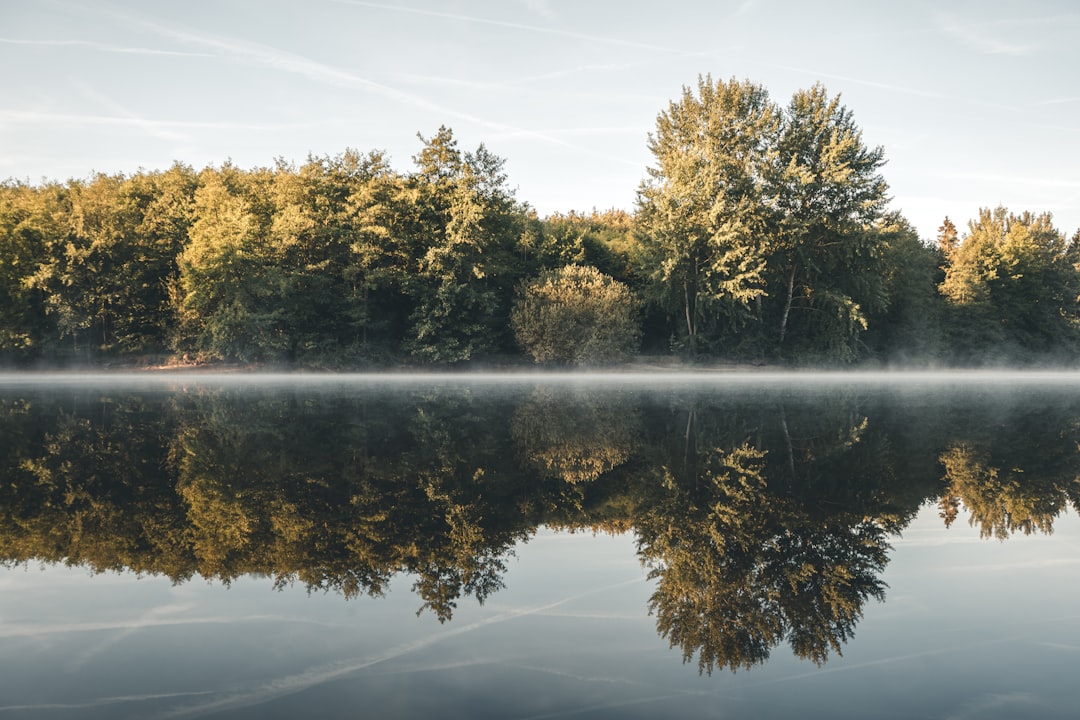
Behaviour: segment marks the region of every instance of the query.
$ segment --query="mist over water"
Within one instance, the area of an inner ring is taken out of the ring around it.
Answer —
[[[729,386],[834,386],[839,385],[952,386],[1080,385],[1080,370],[1058,369],[1026,370],[993,369],[955,370],[738,370],[718,369],[677,371],[526,371],[364,372],[158,371],[124,372],[80,371],[0,372],[0,387],[35,386],[85,386],[154,387],[175,385],[240,386],[412,385],[446,383],[509,386],[535,384],[659,386],[692,385],[714,388]]]

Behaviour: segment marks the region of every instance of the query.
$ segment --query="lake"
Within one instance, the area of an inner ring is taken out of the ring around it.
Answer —
[[[657,718],[1072,718],[1080,701],[1080,374],[910,373],[771,373],[480,375],[0,375],[0,718]]]

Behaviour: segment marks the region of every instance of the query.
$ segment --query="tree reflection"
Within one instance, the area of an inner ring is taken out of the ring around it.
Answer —
[[[509,557],[543,524],[562,528],[636,532],[639,555],[656,586],[648,604],[660,634],[703,672],[753,667],[785,642],[797,656],[822,664],[851,638],[868,599],[883,599],[889,536],[903,529],[927,499],[938,500],[948,524],[965,508],[986,537],[1051,530],[1053,519],[1078,497],[1077,424],[1067,405],[1036,416],[982,412],[990,423],[983,429],[943,412],[913,424],[904,406],[871,401],[851,391],[811,395],[673,392],[629,395],[603,389],[565,391],[542,387],[521,394],[447,385],[396,391],[304,391],[198,388],[170,393],[32,393],[23,397],[0,397],[0,561],[7,565],[36,561],[83,565],[99,572],[128,569],[184,581],[198,575],[225,583],[248,573],[270,577],[277,588],[298,582],[312,591],[381,596],[395,576],[409,576],[421,611],[449,621],[463,597],[482,602],[503,587]]]
[[[938,458],[943,474],[943,488],[938,503],[945,526],[951,526],[962,510],[968,511],[970,525],[979,527],[981,537],[1003,540],[1014,534],[1052,533],[1055,519],[1070,506],[1080,509],[1077,499],[1080,480],[1080,428],[1077,415],[1059,399],[1031,403],[1000,418],[1001,410],[989,413],[985,422],[968,426],[961,432],[956,432]]]
[[[513,435],[516,445],[540,474],[559,477],[570,483],[590,481],[628,461],[639,435],[640,414],[626,397],[602,393],[578,392],[568,396],[549,387],[535,389],[518,407],[513,418]]]
[[[1070,486],[1076,485],[1078,475],[1058,478],[1028,474],[1022,467],[997,466],[989,451],[965,442],[957,442],[939,456],[947,486],[939,502],[946,525],[950,527],[962,506],[969,512],[971,525],[979,527],[981,536],[1004,540],[1017,531],[1027,535],[1037,532],[1052,534],[1054,519],[1068,506]]]
[[[692,418],[688,433],[695,436],[692,446],[710,448],[661,469],[657,484],[663,491],[636,524],[640,552],[658,583],[649,603],[660,633],[690,661],[696,654],[699,671],[711,673],[717,667],[748,668],[765,661],[775,646],[786,640],[797,655],[822,664],[851,637],[867,598],[884,598],[884,585],[878,576],[886,564],[888,547],[884,523],[860,508],[851,508],[834,478],[823,481],[820,466],[840,455],[851,455],[855,435],[865,429],[865,421],[821,430],[820,418],[815,435],[802,435],[780,407],[771,438],[765,425],[756,428],[757,442],[730,446],[731,438],[694,431]]]
[[[440,620],[449,619],[462,593],[482,600],[501,587],[506,555],[532,530],[512,508],[503,506],[500,481],[507,473],[500,454],[485,452],[482,429],[507,425],[471,411],[469,397],[412,398],[404,405],[361,399],[326,412],[324,404],[290,396],[228,398],[213,395],[197,398],[180,412],[178,486],[187,506],[200,573],[225,579],[254,570],[273,575],[278,586],[298,580],[312,589],[339,591],[348,598],[358,594],[383,595],[392,576],[404,572],[416,577],[413,589]]]

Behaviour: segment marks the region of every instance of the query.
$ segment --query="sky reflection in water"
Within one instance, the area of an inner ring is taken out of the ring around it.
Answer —
[[[765,390],[663,380],[650,384],[527,383],[490,392],[459,380],[384,393],[335,381],[322,390],[246,377],[246,390],[216,378],[150,389],[121,382],[119,388],[0,386],[4,506],[0,612],[0,717],[291,717],[316,711],[323,717],[700,717],[1072,717],[1080,693],[1073,678],[1080,655],[1076,440],[1080,394],[1065,376],[1032,383],[1020,394],[993,387],[833,385],[822,391],[786,386]],[[886,529],[882,570],[866,555],[863,581],[884,583],[885,602],[874,600],[871,583],[836,606],[816,596],[822,579],[849,566],[836,558],[879,540],[863,517]],[[769,598],[794,578],[803,585],[755,620],[766,625],[710,635],[699,622],[733,617],[694,595]],[[819,666],[799,655],[817,636],[828,655]],[[828,609],[854,612],[851,624],[812,620]],[[793,558],[811,569],[809,576],[779,575]],[[712,673],[698,673],[702,654],[712,653]],[[64,557],[85,563],[73,568],[43,562]]]

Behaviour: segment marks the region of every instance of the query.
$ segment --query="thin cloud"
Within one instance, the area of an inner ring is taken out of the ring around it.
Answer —
[[[111,53],[163,56],[196,57],[213,57],[208,53],[168,50],[139,47],[118,46],[94,41],[78,40],[31,40],[7,38],[0,38],[0,43],[4,44],[39,47],[76,47]]]
[[[379,654],[357,661],[315,667],[303,672],[274,679],[261,686],[226,695],[202,704],[176,708],[159,717],[166,718],[199,716],[259,704],[314,687],[413,653],[452,637],[463,635],[491,625],[542,613],[582,598],[642,582],[640,576],[630,579],[599,587],[539,606],[514,609],[391,648]]]
[[[917,88],[897,85],[855,77],[823,72],[806,68],[787,65],[777,65],[773,66],[786,71],[799,73],[821,79],[827,79],[866,86],[914,96],[940,100],[950,98],[943,94]]]
[[[542,720],[594,713],[600,711],[606,711],[661,702],[674,699],[683,698],[692,693],[685,691],[678,691],[642,698],[620,701],[616,701],[538,715],[529,716],[521,720]]]
[[[988,693],[980,697],[967,701],[963,707],[947,716],[947,720],[965,720],[969,718],[982,718],[988,714],[995,715],[1004,708],[1012,708],[1014,712],[1019,711],[1022,716],[1028,716],[1028,711],[1021,711],[1019,707],[1036,708],[1045,708],[1048,712],[1051,708],[1043,701],[1029,693],[1023,692],[1012,692],[1008,693]],[[1037,712],[1030,715],[1036,717],[1042,714],[1042,712]]]
[[[415,82],[452,87],[460,87],[482,91],[496,90],[508,92],[535,94],[537,88],[522,86],[544,81],[564,79],[574,75],[597,72],[614,72],[648,66],[648,62],[633,62],[635,63],[583,65],[534,75],[526,75],[503,82],[490,82],[442,76],[410,73],[393,73],[394,76],[408,82]],[[565,92],[563,88],[558,88],[560,93]]]
[[[551,7],[549,0],[524,0],[527,8],[531,11],[548,19],[553,19],[556,15]]]
[[[806,68],[786,65],[773,65],[773,67],[814,77],[818,79],[827,79],[877,88],[891,92],[937,100],[945,100],[955,103],[962,102],[972,106],[1006,111],[1012,113],[1027,113],[1026,108],[1014,106],[1002,103],[986,101],[952,95],[906,86],[898,85],[838,74],[823,72]]]
[[[996,54],[1016,56],[1022,56],[1030,54],[1033,50],[1032,46],[1019,44],[1003,40],[987,32],[984,25],[961,24],[948,15],[939,14],[937,18],[937,27],[940,32],[959,41],[971,49],[983,54]]]
[[[84,81],[75,81],[75,85],[81,94],[120,116],[129,120],[137,127],[150,136],[158,139],[173,142],[191,140],[188,136],[147,120],[106,96]]]
[[[735,12],[735,16],[738,17],[746,16],[755,12],[760,4],[760,0],[743,0],[743,1]]]
[[[1036,105],[1043,106],[1050,106],[1080,103],[1080,96],[1071,96],[1067,97],[1059,97],[1035,103]]]
[[[639,126],[612,126],[608,127],[579,127],[557,128],[545,128],[539,131],[546,136],[553,137],[608,137],[617,135],[624,136],[639,136],[644,139],[649,129]],[[508,132],[499,134],[495,137],[503,139],[522,137],[521,133]]]
[[[368,2],[361,0],[330,0],[338,4],[350,5],[437,18],[447,19],[514,29],[577,40],[583,40],[594,43],[654,51],[668,54],[689,55],[686,51],[638,41],[590,34],[554,28],[453,13],[442,12],[410,7]]]
[[[107,636],[99,642],[68,661],[66,669],[77,671],[86,666],[92,659],[118,644],[124,640],[148,627],[153,627],[162,622],[167,622],[179,620],[183,623],[184,619],[175,617],[178,614],[187,612],[195,606],[191,603],[171,603],[149,609],[131,625]]]
[[[337,119],[318,122],[273,124],[244,123],[225,121],[194,121],[160,120],[122,116],[85,114],[76,114],[29,110],[10,110],[0,109],[0,124],[56,125],[63,126],[101,125],[123,127],[144,127],[151,126],[159,128],[228,130],[243,131],[273,131],[323,126],[336,123]]]
[[[512,81],[516,84],[521,84],[542,81],[561,79],[579,74],[595,72],[609,72],[620,71],[649,66],[651,63],[643,61],[628,63],[583,65],[536,75],[525,76]]]
[[[46,635],[76,633],[110,631],[121,631],[169,626],[216,624],[228,624],[240,622],[281,622],[283,617],[275,615],[252,615],[241,618],[221,616],[206,616],[174,618],[155,617],[112,621],[27,625],[22,624],[0,625],[0,638],[33,638]]]
[[[411,85],[425,85],[470,90],[481,92],[502,91],[507,92],[528,93],[533,91],[525,89],[516,89],[500,83],[489,82],[415,73],[393,73],[394,77]]]
[[[1043,188],[1080,188],[1080,181],[1066,180],[1059,180],[1051,178],[1027,177],[987,173],[968,173],[947,171],[938,173],[929,173],[942,178],[968,180],[980,182],[998,183],[1011,186],[1016,185]]]
[[[131,25],[180,42],[209,49],[217,55],[299,76],[310,80],[340,88],[373,92],[407,104],[479,124],[494,129],[508,129],[505,125],[488,121],[470,114],[440,106],[427,100],[295,53],[260,43],[203,33],[198,33],[161,25],[154,22],[115,11],[106,9],[105,13]]]
[[[211,694],[209,690],[185,692],[132,695],[126,696],[114,696],[99,698],[80,703],[50,703],[0,706],[0,712],[8,712],[54,710],[80,710],[125,703],[134,703],[166,700]]]
[[[565,147],[584,154],[637,166],[639,164],[620,158],[613,158],[584,147],[575,146],[562,140],[533,131],[493,121],[437,104],[423,98],[371,80],[298,54],[260,43],[172,28],[112,10],[103,10],[107,14],[121,21],[183,43],[213,50],[218,55],[299,76],[309,80],[341,88],[375,93],[399,102],[447,117],[461,119],[485,128],[501,132],[515,132],[554,145]]]

